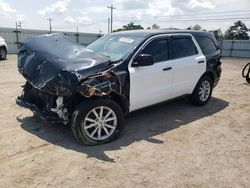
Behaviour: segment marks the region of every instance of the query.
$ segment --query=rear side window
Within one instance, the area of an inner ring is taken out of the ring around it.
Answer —
[[[176,36],[178,37],[172,37],[171,50],[171,55],[173,59],[180,58],[181,58],[194,55],[198,53],[195,44],[193,42],[191,37],[180,37]]]
[[[196,37],[198,43],[201,48],[202,51],[205,55],[215,53],[213,52],[217,51],[216,45],[214,43],[211,38],[207,37],[199,36]]]
[[[155,39],[146,46],[141,52],[141,54],[149,54],[153,56],[155,63],[165,61],[169,59],[168,50],[168,40],[166,39]]]

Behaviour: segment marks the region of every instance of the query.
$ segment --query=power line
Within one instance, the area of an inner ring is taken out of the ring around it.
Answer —
[[[160,16],[156,16],[153,18],[157,18],[172,17],[179,17],[186,16],[201,15],[205,15],[203,16],[208,15],[222,14],[237,13],[242,13],[240,14],[250,12],[250,10],[238,10],[236,11],[228,11],[212,12],[204,12],[192,13],[188,14],[172,15]]]
[[[183,21],[181,22],[186,21],[219,21],[234,20],[249,20],[250,18],[250,17],[233,17],[229,18],[218,18],[202,19],[175,19],[161,20],[158,22],[163,22],[176,21],[174,22],[179,21]]]
[[[112,34],[113,29],[112,31],[113,21],[113,10],[117,8],[112,5],[111,6],[107,6],[107,8],[111,9],[111,14],[110,27],[110,31]]]

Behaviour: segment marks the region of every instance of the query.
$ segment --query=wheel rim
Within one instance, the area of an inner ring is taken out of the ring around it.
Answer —
[[[201,84],[199,88],[199,96],[200,100],[204,102],[205,101],[209,98],[211,90],[210,82],[206,80],[204,80]]]
[[[111,108],[104,106],[98,106],[91,110],[86,116],[82,123],[82,128],[85,132],[89,138],[98,141],[106,139],[111,136],[114,132],[117,126],[117,117],[115,113]]]
[[[2,50],[1,48],[0,53],[1,58],[5,59],[6,55],[6,52],[3,48]]]

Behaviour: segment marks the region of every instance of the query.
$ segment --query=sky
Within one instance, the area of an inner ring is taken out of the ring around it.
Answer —
[[[244,22],[250,29],[250,0],[41,0],[0,0],[0,27],[15,27],[15,22],[21,22],[22,28],[33,29],[38,29],[49,30],[49,24],[48,18],[52,18],[52,29],[58,31],[76,31],[78,26],[79,32],[96,33],[107,33],[108,29],[108,19],[110,16],[110,10],[106,7],[113,4],[116,9],[114,9],[114,16],[113,29],[117,29],[130,22],[141,25],[146,28],[155,24],[159,25],[162,29],[171,27],[185,29],[191,25],[200,24],[203,29],[212,30],[220,28],[224,31],[237,20],[236,18],[245,18]]]

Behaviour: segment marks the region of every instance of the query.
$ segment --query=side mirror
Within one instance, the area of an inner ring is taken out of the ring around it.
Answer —
[[[154,64],[154,60],[152,55],[148,54],[141,54],[138,56],[137,57],[134,61],[133,60],[132,67],[146,66],[149,66]]]

